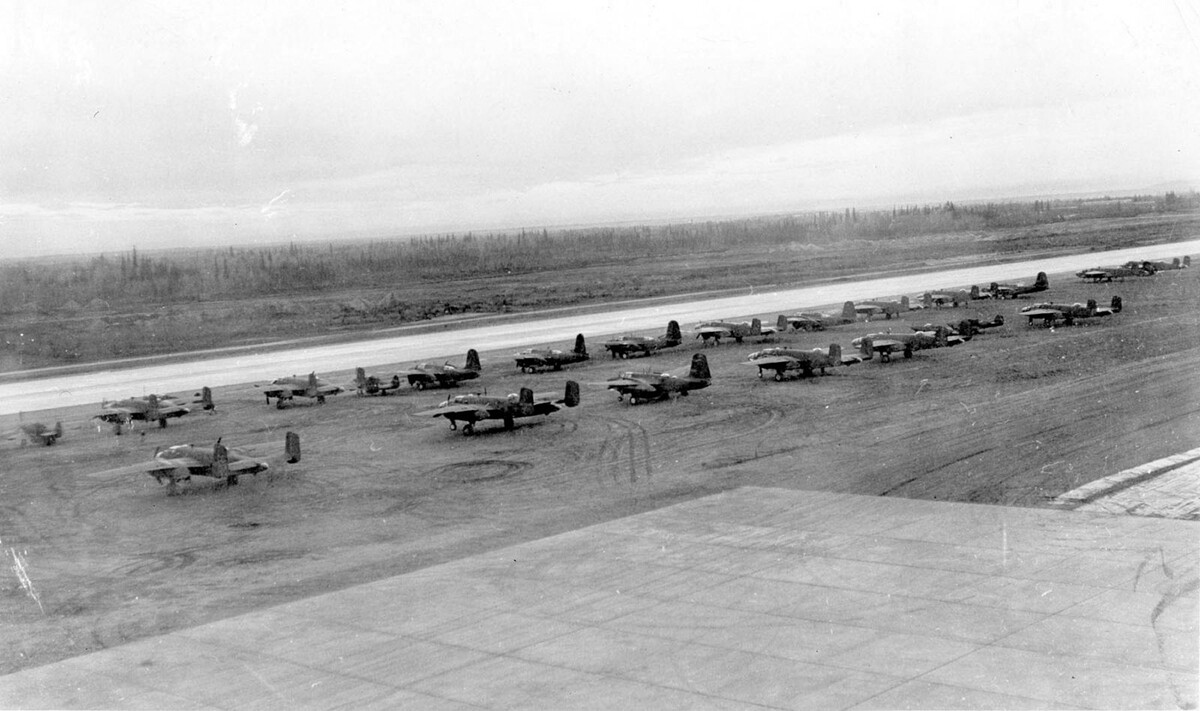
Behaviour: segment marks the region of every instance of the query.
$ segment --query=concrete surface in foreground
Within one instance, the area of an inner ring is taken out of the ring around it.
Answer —
[[[1,677],[0,705],[23,708],[390,708],[404,705],[420,708],[1196,708],[1198,681],[1198,549],[1200,530],[1194,522],[1080,511],[1028,509],[760,488],[745,488]]]

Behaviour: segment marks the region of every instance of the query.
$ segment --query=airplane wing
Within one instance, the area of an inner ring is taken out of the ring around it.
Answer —
[[[1027,311],[1022,311],[1020,312],[1022,316],[1030,318],[1055,318],[1060,317],[1064,314],[1059,310],[1046,308],[1034,308]]]
[[[788,356],[767,356],[749,361],[746,363],[764,368],[774,368],[782,366],[784,367],[798,362],[796,359]]]
[[[876,351],[886,349],[891,350],[899,348],[903,348],[906,346],[905,342],[894,339],[872,339],[872,346]]]
[[[489,411],[485,408],[476,405],[464,403],[465,404],[452,404],[414,413],[414,416],[448,416],[454,414],[460,414],[473,413],[478,419],[483,419],[489,417]]]
[[[132,411],[127,409],[117,409],[111,408],[95,416],[94,419],[99,419],[106,422],[124,422],[130,419],[132,415]]]
[[[622,379],[607,382],[608,389],[616,389],[624,393],[654,394],[658,392],[658,389],[651,385],[642,381],[627,379]]]
[[[345,390],[341,386],[335,385],[329,385],[325,386],[318,387],[318,393],[323,394],[337,394],[342,392]]]
[[[268,468],[268,462],[252,459],[240,459],[228,463],[228,469],[232,472],[247,471],[245,470]]]
[[[700,336],[714,337],[712,336],[727,337],[732,333],[727,329],[718,327],[701,327],[696,329],[695,328],[695,333]]]

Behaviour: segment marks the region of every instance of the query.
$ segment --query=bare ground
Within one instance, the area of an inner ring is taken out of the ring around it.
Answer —
[[[758,345],[724,345],[706,350],[716,379],[711,387],[675,401],[629,407],[597,384],[627,368],[683,369],[699,341],[639,362],[609,361],[595,342],[593,362],[566,372],[531,376],[517,374],[508,353],[484,352],[483,386],[493,393],[512,392],[524,384],[559,393],[567,376],[585,383],[582,406],[505,430],[498,424],[482,425],[474,437],[448,431],[444,422],[411,416],[446,396],[436,391],[379,398],[333,397],[327,403],[274,410],[249,386],[217,389],[218,414],[198,414],[119,438],[91,424],[92,408],[75,408],[63,416],[68,435],[54,448],[20,447],[13,440],[0,447],[0,554],[6,559],[0,585],[0,674],[562,532],[744,484],[1035,507],[1081,484],[1196,445],[1200,439],[1200,269],[1089,286],[1052,275],[1054,301],[1125,298],[1124,313],[1071,328],[1027,328],[1014,314],[1021,302],[987,303],[965,311],[986,318],[1002,312],[1010,323],[959,347],[918,353],[912,360],[856,365],[811,380],[759,381],[744,359]],[[148,459],[156,446],[189,442],[266,443],[257,450],[281,455],[285,430],[302,433],[304,461],[287,467],[277,455],[271,471],[231,487],[198,478],[172,498],[147,475],[112,476],[103,471]],[[796,347],[823,346],[904,322],[879,322],[781,338]],[[959,320],[966,312],[951,309],[910,314],[911,323]],[[7,417],[0,426],[13,432],[17,418]]]

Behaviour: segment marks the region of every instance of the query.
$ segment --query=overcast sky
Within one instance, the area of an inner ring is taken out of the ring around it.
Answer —
[[[649,2],[524,1],[430,2],[181,2],[0,0],[0,234],[5,256],[207,243],[228,243],[635,220],[792,210],[806,207],[1147,188],[1177,181],[1200,186],[1200,15],[1196,2]]]

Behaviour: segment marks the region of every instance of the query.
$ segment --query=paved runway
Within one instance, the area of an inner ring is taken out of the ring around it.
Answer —
[[[1195,708],[1198,688],[1198,547],[1200,530],[1194,522],[1093,512],[1029,509],[772,489],[744,488],[2,677],[0,705],[10,708],[592,708],[806,708]]]
[[[72,406],[152,393],[195,391],[205,384],[212,387],[245,383],[265,383],[277,377],[311,372],[351,371],[355,368],[410,363],[426,359],[461,358],[468,348],[483,350],[517,349],[533,345],[572,341],[581,330],[590,338],[646,329],[663,329],[670,318],[687,328],[702,320],[720,318],[745,318],[757,314],[773,320],[778,314],[868,298],[888,298],[935,289],[1013,280],[1031,284],[1038,270],[1054,274],[1137,259],[1165,259],[1200,252],[1200,239],[1184,242],[886,278],[834,282],[811,287],[769,290],[750,288],[746,294],[677,304],[624,308],[605,313],[539,319],[521,323],[471,327],[452,331],[203,359],[180,363],[112,370],[0,384],[0,415]]]

